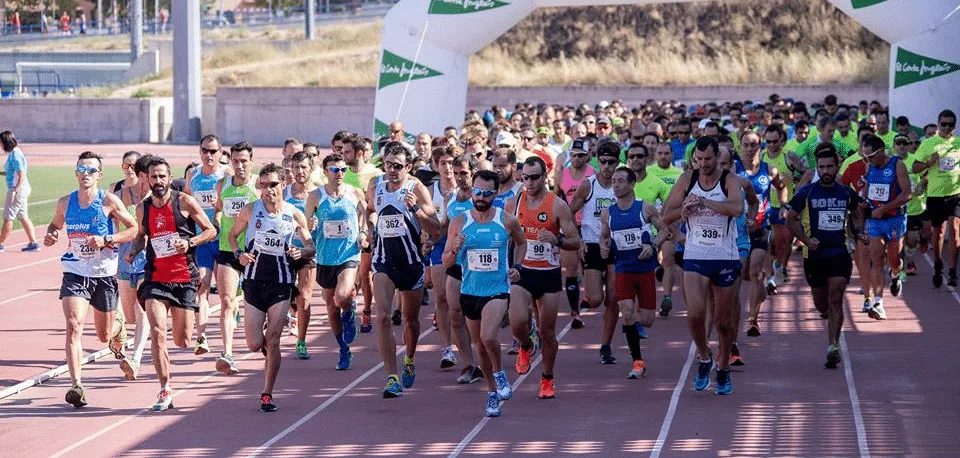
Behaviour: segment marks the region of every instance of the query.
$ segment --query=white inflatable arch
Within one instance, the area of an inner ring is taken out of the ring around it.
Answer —
[[[666,3],[702,0],[402,0],[387,13],[382,33],[380,69],[376,95],[374,129],[376,135],[386,135],[388,122],[402,120],[408,133],[424,132],[439,133],[447,125],[461,125],[466,104],[469,57],[505,32],[538,7],[584,6],[593,5]],[[889,101],[892,116],[907,115],[915,126],[936,121],[936,115],[943,108],[960,109],[960,0],[828,0],[891,45],[889,77]]]

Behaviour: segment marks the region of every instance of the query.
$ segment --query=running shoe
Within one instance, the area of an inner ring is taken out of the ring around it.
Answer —
[[[441,351],[441,357],[440,366],[441,370],[449,369],[453,367],[457,364],[457,359],[452,347],[446,346]]]
[[[126,358],[125,351],[126,334],[125,323],[125,318],[122,309],[118,308],[114,315],[119,327],[117,334],[112,337],[108,343],[108,347],[118,361]]]
[[[700,391],[706,390],[710,384],[710,373],[713,368],[713,355],[711,354],[706,361],[699,361],[698,367],[698,371],[693,380],[693,386],[695,390]]]
[[[438,326],[437,319],[435,311],[432,316],[432,327],[434,330],[438,330]]]
[[[584,323],[581,316],[578,314],[574,315],[572,315],[571,328],[574,329],[580,329],[584,327]]]
[[[305,341],[298,341],[296,344],[296,358],[300,360],[306,360],[310,359],[310,355],[307,351],[307,347]]]
[[[400,326],[402,323],[402,318],[401,313],[399,309],[395,309],[393,313],[391,319],[393,325],[396,326]]]
[[[538,397],[541,399],[551,399],[555,398],[555,381],[553,378],[549,378],[541,377],[540,386]]]
[[[636,326],[639,336],[640,339],[646,339],[648,338],[648,334],[646,329],[643,325],[638,322],[637,321]]]
[[[425,288],[424,287],[421,301],[421,306],[423,307],[427,307],[430,305],[429,294],[429,290]]]
[[[942,273],[943,265],[942,260],[936,260],[934,264],[933,284],[935,288],[940,288],[943,283],[943,277]]]
[[[239,308],[238,308],[235,314],[235,319],[236,323],[238,326],[241,325],[241,314]]]
[[[761,332],[757,321],[753,320],[750,321],[750,326],[747,331],[747,336],[752,337],[759,337],[761,334]]]
[[[401,376],[403,388],[411,388],[415,381],[416,377],[416,373],[415,366],[413,358],[409,358],[406,354],[403,359],[403,366]]]
[[[498,394],[495,392],[488,392],[488,396],[486,402],[485,413],[487,417],[499,417],[501,414],[500,402],[498,398]]]
[[[518,375],[522,375],[529,372],[535,349],[533,342],[531,342],[529,349],[526,349],[521,346],[516,359],[515,368]]]
[[[773,280],[777,286],[781,285],[785,283],[784,272],[783,266],[777,261],[773,261]]]
[[[729,395],[733,393],[733,386],[731,372],[729,369],[718,369],[716,379],[715,394],[720,395]]]
[[[235,375],[239,373],[239,370],[232,356],[227,354],[223,354],[222,356],[217,359],[215,366],[217,371],[225,375]]]
[[[868,310],[868,316],[873,319],[878,320],[886,320],[887,318],[883,305],[882,300],[878,300],[873,306],[869,312]]]
[[[0,252],[5,252],[5,246],[2,244],[0,244]]]
[[[459,375],[456,380],[458,384],[471,384],[476,382],[482,379],[482,373],[479,368],[469,365],[463,369]]]
[[[632,370],[628,374],[627,379],[638,379],[646,377],[646,368],[645,364],[643,360],[634,360],[633,363]]]
[[[583,299],[582,301],[581,299],[580,307],[578,307],[582,310],[590,309],[591,307],[590,303],[585,299]]]
[[[783,266],[781,270],[783,281],[783,283],[789,283],[790,281],[789,272],[786,266]]]
[[[340,316],[342,327],[342,336],[345,343],[350,344],[355,341],[359,330],[356,318],[356,308],[355,303],[351,305],[350,310],[346,312],[341,312]]]
[[[661,303],[659,315],[662,317],[668,317],[672,309],[672,298],[669,296],[664,296]]]
[[[778,294],[777,285],[774,280],[773,277],[769,277],[766,284],[767,293],[768,297],[770,295],[776,295]]]
[[[840,347],[834,344],[828,347],[827,356],[827,360],[824,367],[831,369],[836,369],[841,361],[842,361]]]
[[[87,402],[85,397],[85,393],[83,389],[80,385],[75,385],[68,390],[65,396],[65,401],[72,405],[76,408],[80,408],[86,406]]]
[[[339,357],[338,362],[335,369],[341,371],[345,370],[349,370],[353,358],[352,353],[349,347],[344,347],[339,350]]]
[[[399,378],[396,374],[392,374],[388,376],[386,385],[383,392],[383,398],[396,398],[402,396],[402,389]]]
[[[287,316],[288,320],[288,324],[287,329],[289,334],[293,336],[297,336],[298,332],[298,321],[297,314],[294,312],[288,311]]]
[[[132,381],[137,380],[140,364],[135,362],[128,358],[124,358],[120,363],[120,368],[123,373],[126,380]]]
[[[951,271],[948,277],[947,285],[951,287],[956,287],[958,284],[958,280],[957,275],[955,270],[951,270]]]
[[[600,359],[602,364],[616,364],[616,358],[612,355],[612,351],[610,345],[601,345],[600,350]]]
[[[496,386],[496,394],[500,400],[509,400],[512,396],[513,392],[505,371],[501,370],[493,374],[495,380]]]
[[[661,264],[656,267],[655,274],[655,278],[658,283],[662,283],[664,275],[664,270]]]
[[[22,252],[37,252],[41,251],[41,246],[37,243],[30,243],[21,249]]]
[[[740,350],[738,344],[734,343],[731,348],[730,365],[733,366],[744,366],[745,363],[740,353]]]
[[[917,274],[917,269],[916,265],[913,261],[909,261],[906,265],[905,274],[908,276],[916,276]]]
[[[205,354],[209,352],[209,346],[207,342],[205,334],[200,334],[197,338],[195,346],[195,355],[201,355]]]
[[[508,355],[517,355],[519,352],[520,345],[518,341],[514,338],[512,344],[510,348],[507,352]]]
[[[865,313],[869,312],[872,309],[873,305],[872,301],[868,298],[864,298],[864,303],[862,308],[862,312]]]
[[[370,333],[372,330],[372,326],[371,311],[365,311],[361,313],[361,323],[359,328],[361,333]]]
[[[268,393],[262,393],[260,397],[260,412],[273,412],[277,410],[277,407],[273,400],[272,394]]]
[[[904,274],[901,270],[901,273],[893,277],[891,281],[890,287],[890,291],[893,297],[898,297],[902,291],[903,283],[903,278]]]
[[[162,389],[159,392],[156,403],[152,407],[154,411],[161,411],[174,408],[172,398],[172,394],[170,390]]]

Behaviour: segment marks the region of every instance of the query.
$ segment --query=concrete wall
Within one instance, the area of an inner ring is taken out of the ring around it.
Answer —
[[[22,141],[33,142],[122,143],[142,143],[157,142],[169,136],[169,125],[163,126],[161,122],[163,112],[168,118],[172,115],[172,98],[156,98],[152,99],[5,99],[0,102],[0,130],[12,130]]]
[[[55,70],[60,77],[60,84],[66,86],[101,86],[119,84],[159,72],[160,66],[159,51],[147,51],[126,70],[103,70],[61,69]],[[0,52],[0,71],[16,71],[17,62],[42,63],[130,63],[130,51],[56,52],[18,52]],[[43,84],[51,84],[55,81],[43,79]],[[9,76],[5,76],[4,81],[8,80]]]

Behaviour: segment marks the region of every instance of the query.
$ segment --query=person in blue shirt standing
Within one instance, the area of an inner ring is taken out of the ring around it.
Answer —
[[[4,209],[2,230],[0,230],[0,252],[5,251],[4,243],[12,230],[14,220],[20,220],[29,242],[21,251],[30,252],[40,251],[40,247],[34,234],[34,226],[28,215],[28,199],[31,189],[27,175],[28,168],[25,157],[19,147],[14,134],[10,131],[5,131],[0,134],[0,143],[4,152],[8,154],[5,164],[5,173],[7,192]]]

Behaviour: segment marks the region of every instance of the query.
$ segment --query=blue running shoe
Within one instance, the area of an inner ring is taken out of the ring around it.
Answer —
[[[30,243],[21,249],[22,252],[37,252],[41,251],[40,245],[37,243]]]
[[[403,388],[411,388],[415,381],[416,376],[414,360],[405,355],[403,359],[403,366],[401,376]]]
[[[2,244],[0,244],[0,252],[4,252],[5,250],[5,246]]]
[[[485,409],[487,417],[498,417],[501,415],[500,402],[498,398],[498,394],[495,392],[488,392],[488,396]]]
[[[640,339],[646,339],[648,338],[648,334],[646,329],[643,325],[638,322],[637,321],[636,325]]]
[[[494,373],[494,377],[496,384],[496,393],[500,401],[501,400],[509,400],[512,396],[513,392],[510,384],[507,378],[505,371],[502,370]]]
[[[338,362],[336,366],[336,370],[349,370],[353,358],[352,353],[348,347],[340,349]]]
[[[356,316],[356,303],[354,302],[348,312],[341,312],[340,318],[343,330],[343,339],[345,343],[350,344],[354,342],[359,331]]]
[[[713,357],[711,353],[706,361],[699,361],[698,371],[694,378],[694,382],[693,385],[695,390],[700,391],[706,390],[710,384],[710,373],[713,367]]]
[[[402,388],[399,380],[396,374],[392,374],[388,376],[386,386],[383,392],[383,398],[396,398],[402,396]]]
[[[733,393],[733,386],[731,374],[729,369],[722,370],[718,369],[716,379],[715,394],[720,395],[729,395]]]

